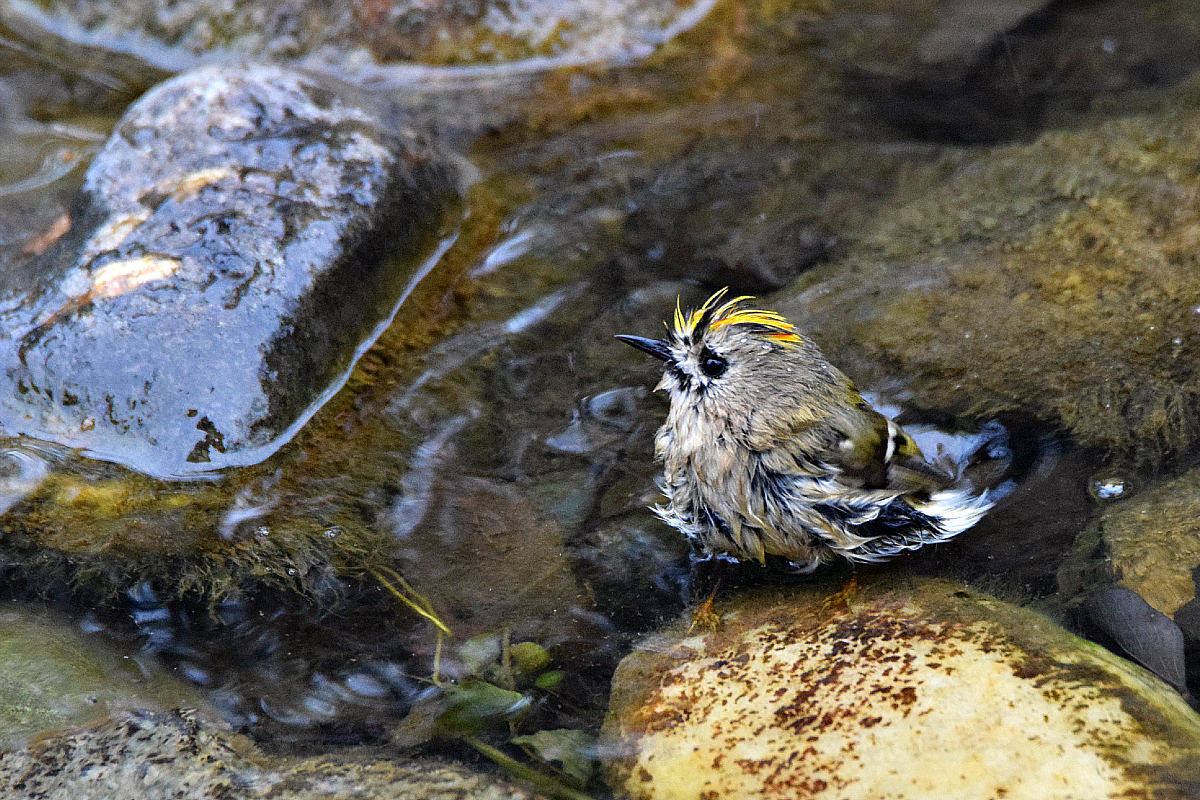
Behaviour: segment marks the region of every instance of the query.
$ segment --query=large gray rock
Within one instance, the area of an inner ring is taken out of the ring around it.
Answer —
[[[356,357],[380,330],[411,283],[419,279],[456,197],[456,172],[411,132],[384,128],[375,115],[314,78],[266,65],[200,69],[164,83],[131,107],[87,173],[68,234],[27,268],[0,276],[0,365],[5,383],[0,418],[5,432],[47,439],[157,475],[173,475],[257,462],[278,448],[343,380]]]

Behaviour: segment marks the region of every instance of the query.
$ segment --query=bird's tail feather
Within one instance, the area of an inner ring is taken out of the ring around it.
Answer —
[[[995,499],[987,490],[977,494],[965,486],[933,493],[926,502],[914,503],[904,500],[895,501],[903,506],[871,526],[875,529],[867,541],[844,554],[855,561],[878,562],[887,560],[901,552],[915,550],[923,546],[947,541],[976,524],[995,503]],[[860,535],[867,532],[859,528]],[[886,524],[887,529],[880,528]]]

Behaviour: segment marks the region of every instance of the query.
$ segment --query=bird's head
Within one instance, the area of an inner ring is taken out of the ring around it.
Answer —
[[[734,422],[743,417],[747,419],[766,408],[789,404],[789,399],[804,395],[801,390],[813,368],[826,363],[818,350],[799,334],[789,321],[776,312],[743,307],[750,297],[736,297],[722,302],[728,290],[722,289],[711,296],[699,308],[685,312],[677,305],[674,319],[664,340],[622,335],[616,338],[665,362],[666,370],[657,388],[669,391],[673,407],[691,407],[704,414]]]

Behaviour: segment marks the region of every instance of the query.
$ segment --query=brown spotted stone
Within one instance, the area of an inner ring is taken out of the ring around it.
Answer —
[[[922,798],[1036,798],[1181,797],[1180,788],[1200,780],[1200,719],[1172,690],[1145,671],[1065,631],[1039,615],[966,590],[951,582],[885,579],[863,586],[844,608],[823,608],[821,599],[836,587],[794,588],[739,597],[720,609],[721,631],[688,636],[685,623],[649,641],[618,668],[603,741],[610,781],[619,794],[637,799],[889,797]]]

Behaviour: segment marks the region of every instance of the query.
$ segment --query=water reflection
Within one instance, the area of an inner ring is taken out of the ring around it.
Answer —
[[[4,514],[16,504],[37,490],[50,472],[50,462],[34,448],[0,448],[0,514]]]

